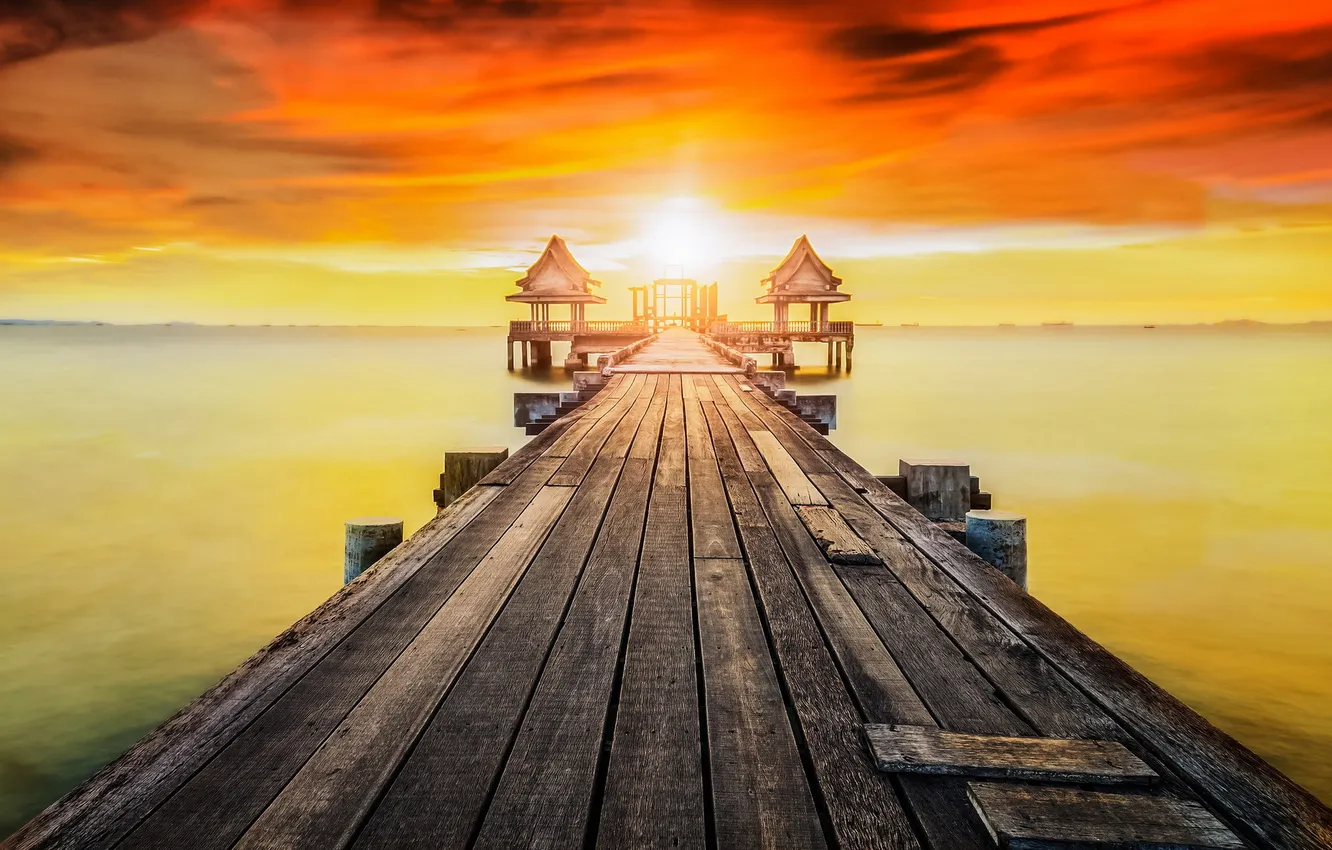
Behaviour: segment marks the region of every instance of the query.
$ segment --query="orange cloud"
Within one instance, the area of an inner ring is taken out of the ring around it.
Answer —
[[[381,254],[512,257],[556,229],[602,253],[634,250],[645,213],[666,197],[709,198],[731,221],[727,262],[790,240],[753,235],[772,224],[824,233],[829,257],[900,256],[904,240],[921,233],[921,251],[1031,249],[1031,234],[1046,233],[1054,250],[1069,228],[1104,234],[1089,251],[1109,243],[1292,226],[1327,227],[1332,208],[1332,9],[1312,2],[1265,4],[1227,0],[1072,3],[1035,0],[793,4],[779,0],[630,4],[585,0],[362,0],[328,3],[282,0],[10,0],[0,12],[0,256],[23,267],[25,287],[54,260],[71,255],[138,263],[133,246],[175,244],[203,253],[344,257],[351,245]],[[627,268],[645,258],[625,254],[616,260]]]

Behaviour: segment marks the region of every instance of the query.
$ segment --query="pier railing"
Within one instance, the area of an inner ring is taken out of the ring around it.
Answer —
[[[710,326],[710,334],[721,337],[758,334],[814,334],[849,335],[853,333],[854,323],[849,321],[829,322],[788,321],[784,322],[717,322]]]
[[[541,333],[564,334],[608,334],[645,335],[650,332],[645,323],[629,321],[528,321],[511,321],[509,327],[510,334],[537,334]]]

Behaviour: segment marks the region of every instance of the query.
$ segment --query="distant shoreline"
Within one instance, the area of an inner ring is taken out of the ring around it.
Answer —
[[[222,324],[187,322],[126,323],[89,320],[83,321],[65,320],[13,319],[0,319],[0,326],[23,327],[107,327],[130,328],[270,329],[503,329],[507,324],[459,325],[429,325],[389,324],[385,325],[327,324],[292,324],[276,323],[254,324]],[[971,329],[1043,329],[1134,328],[1157,329],[1204,328],[1287,328],[1332,327],[1332,320],[1311,320],[1303,322],[1267,322],[1243,319],[1214,322],[1180,323],[1151,323],[1086,324],[1041,322],[1024,324],[1010,323],[987,324],[931,325],[918,324],[900,325],[856,324],[857,327],[888,330]]]

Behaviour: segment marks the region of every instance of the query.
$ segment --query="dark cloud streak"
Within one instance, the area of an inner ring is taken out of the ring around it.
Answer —
[[[830,48],[845,58],[856,61],[871,61],[903,58],[930,52],[956,48],[970,42],[991,36],[1035,32],[1072,25],[1102,17],[1119,9],[1090,12],[1042,19],[936,30],[890,25],[862,25],[843,28],[834,32],[829,41]]]

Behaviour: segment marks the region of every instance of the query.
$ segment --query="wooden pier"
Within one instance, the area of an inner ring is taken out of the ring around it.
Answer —
[[[696,337],[671,335],[627,357],[592,400],[561,417],[362,576],[117,760],[8,840],[6,848],[675,848],[880,848],[1107,847],[1332,848],[1332,813],[1302,789],[1091,640],[959,544]]]

